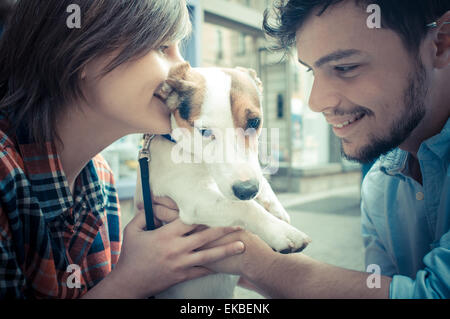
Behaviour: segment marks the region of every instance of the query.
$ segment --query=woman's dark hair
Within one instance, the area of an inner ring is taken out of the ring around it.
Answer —
[[[0,111],[7,115],[13,130],[17,129],[20,123],[25,123],[30,138],[40,145],[59,136],[54,125],[69,103],[83,97],[80,84],[82,70],[91,61],[114,51],[120,52],[103,71],[105,75],[121,64],[144,55],[150,51],[170,42],[181,39],[189,33],[191,27],[185,1],[179,0],[18,0],[7,24],[0,42]],[[79,5],[81,20],[80,28],[69,28],[67,22],[72,12],[73,5]]]
[[[3,24],[7,18],[9,14],[12,9],[13,5],[13,0],[0,0],[0,24]]]
[[[287,52],[295,43],[295,38],[296,32],[310,16],[313,11],[317,10],[317,16],[321,15],[329,8],[344,1],[353,1],[359,6],[365,10],[369,4],[377,4],[381,10],[382,27],[390,29],[399,34],[406,48],[413,54],[417,54],[419,47],[428,31],[427,25],[444,15],[450,8],[450,0],[333,0],[275,0],[273,6],[272,10],[266,9],[264,16],[263,27],[267,35],[274,38],[276,42],[272,49]]]

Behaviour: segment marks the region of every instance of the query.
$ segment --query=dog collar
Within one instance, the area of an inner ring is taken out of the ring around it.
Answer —
[[[176,143],[176,141],[172,138],[170,134],[163,134],[165,135],[161,135],[161,136],[170,141],[173,143]]]

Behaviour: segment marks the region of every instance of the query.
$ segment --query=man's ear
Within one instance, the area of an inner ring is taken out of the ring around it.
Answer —
[[[437,68],[444,68],[450,65],[450,11],[447,11],[437,22],[436,30],[434,30],[435,33],[433,41],[436,48],[436,53],[434,59],[434,66]]]
[[[263,92],[263,86],[262,82],[258,76],[257,75],[256,71],[253,69],[241,67],[236,67],[237,70],[247,73],[254,81],[261,93]]]

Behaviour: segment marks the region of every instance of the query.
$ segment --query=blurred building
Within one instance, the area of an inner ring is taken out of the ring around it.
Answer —
[[[310,111],[308,107],[308,98],[313,82],[313,76],[295,61],[296,53],[293,52],[292,58],[282,59],[282,54],[270,52],[267,48],[270,44],[266,41],[262,29],[263,11],[273,3],[269,0],[188,0],[194,27],[194,33],[183,46],[184,57],[194,66],[204,67],[215,66],[230,67],[241,66],[255,69],[264,84],[264,126],[267,130],[268,157],[273,160],[262,165],[272,165],[275,173],[269,176],[272,185],[276,191],[311,192],[325,190],[346,185],[357,185],[360,180],[360,166],[341,159],[339,140],[335,136],[322,115]],[[138,136],[130,136],[122,139],[104,151],[118,179],[119,194],[123,199],[134,195],[134,189]],[[271,133],[271,129],[276,129],[278,136]],[[276,144],[271,138],[280,142]]]

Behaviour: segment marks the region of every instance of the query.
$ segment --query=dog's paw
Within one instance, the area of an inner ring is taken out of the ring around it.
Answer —
[[[289,224],[291,223],[289,214],[286,211],[281,205],[277,205],[269,211],[276,217]]]
[[[263,200],[259,198],[255,198],[255,199],[260,205],[264,207],[264,209],[274,216],[283,221],[290,224],[290,217],[289,215],[283,207],[278,201]]]
[[[286,223],[280,223],[274,230],[270,231],[270,237],[268,240],[268,244],[275,250],[282,253],[288,253],[299,252],[306,248],[311,241],[310,237],[292,226]]]

